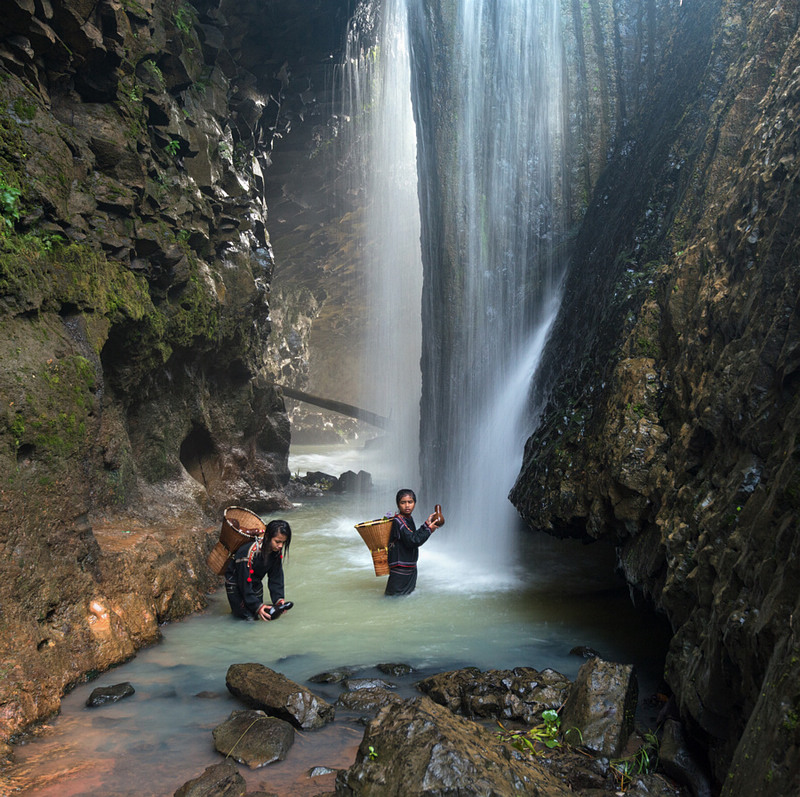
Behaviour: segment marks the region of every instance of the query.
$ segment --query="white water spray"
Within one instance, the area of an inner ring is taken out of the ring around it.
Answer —
[[[410,92],[411,71],[423,68],[410,57],[407,4],[424,4],[427,0],[386,0],[380,9],[367,2],[357,12],[346,66],[350,127],[362,167],[355,190],[365,192],[363,249],[366,263],[364,405],[394,420],[386,460],[393,468],[379,480],[394,487],[418,485],[423,502],[416,514],[419,522],[438,500],[444,505],[448,525],[424,551],[490,561],[496,567],[513,564],[515,513],[507,497],[520,466],[525,439],[532,432],[528,405],[529,388],[557,308],[562,265],[554,253],[566,227],[561,219],[563,118],[559,3],[555,0],[460,0],[451,54],[452,130],[447,131],[453,151],[442,155],[451,166],[442,206],[434,210],[455,244],[456,261],[445,283],[458,286],[452,296],[430,297],[425,306],[439,307],[452,321],[440,352],[425,352],[431,363],[424,376],[429,401],[423,401],[424,428],[436,430],[432,454],[427,439],[421,440],[424,484],[416,478],[420,384],[422,266],[419,241],[432,230],[419,228],[416,144]],[[420,178],[428,186],[434,175],[422,174]],[[424,19],[424,5],[413,12]],[[440,263],[425,264],[433,272]]]
[[[563,267],[556,254],[566,226],[562,218],[564,117],[561,67],[560,8],[557,0],[459,0],[449,70],[435,90],[446,92],[453,126],[448,176],[453,188],[442,192],[444,207],[434,209],[441,234],[450,242],[446,262],[451,270],[440,281],[452,291],[441,305],[449,320],[441,336],[448,341],[448,351],[431,353],[423,368],[423,433],[432,440],[435,460],[422,476],[448,511],[448,525],[435,542],[470,561],[489,565],[497,578],[500,566],[513,564],[516,515],[507,498],[520,467],[525,438],[534,430],[528,401],[530,385],[556,311]]]
[[[417,188],[416,135],[411,106],[409,55],[405,0],[386,0],[379,9],[371,3],[361,5],[351,28],[344,74],[346,114],[349,120],[347,147],[357,154],[354,194],[363,196],[364,215],[359,244],[363,250],[365,299],[364,306],[364,351],[360,404],[392,419],[384,444],[385,472],[375,474],[379,486],[385,486],[385,509],[392,509],[394,491],[400,487],[418,485],[418,433],[419,425],[422,268],[420,250],[420,227]]]

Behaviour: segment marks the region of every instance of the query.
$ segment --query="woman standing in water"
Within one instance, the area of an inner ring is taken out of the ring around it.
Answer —
[[[420,546],[428,540],[431,534],[438,526],[436,513],[432,513],[418,530],[411,515],[417,503],[415,493],[409,489],[400,489],[395,497],[399,513],[394,517],[390,539],[388,557],[390,572],[384,595],[390,596],[411,594],[415,589],[417,577],[417,564]]]

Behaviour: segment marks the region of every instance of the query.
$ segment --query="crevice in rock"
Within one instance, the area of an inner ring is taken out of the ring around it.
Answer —
[[[203,426],[195,424],[181,444],[179,456],[182,464],[190,476],[211,492],[220,479],[222,470],[220,458],[209,431]]]

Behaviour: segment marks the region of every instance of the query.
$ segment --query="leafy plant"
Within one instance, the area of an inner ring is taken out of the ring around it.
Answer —
[[[151,58],[144,60],[143,64],[151,73],[153,75],[159,86],[163,90],[166,86],[166,82],[162,71],[155,61]]]
[[[15,224],[20,218],[20,205],[21,189],[7,184],[0,173],[0,236],[12,230]]]
[[[658,764],[659,742],[655,733],[649,732],[644,735],[644,743],[633,755],[623,758],[610,760],[610,767],[621,792],[630,786],[633,778],[639,775],[647,774],[654,771]]]
[[[498,723],[501,730],[497,735],[505,742],[509,743],[518,750],[538,755],[542,747],[550,749],[560,746],[560,730],[561,720],[556,710],[547,710],[542,713],[542,722],[526,731],[518,730],[507,730],[502,724]]]
[[[191,31],[193,19],[192,14],[192,9],[186,4],[182,4],[177,10],[174,15],[174,22],[177,29],[186,35]]]
[[[180,140],[175,139],[171,139],[164,147],[165,152],[173,157],[179,153],[181,146]]]
[[[368,748],[368,756],[370,760],[375,760],[378,758],[378,754],[374,747],[371,744]]]

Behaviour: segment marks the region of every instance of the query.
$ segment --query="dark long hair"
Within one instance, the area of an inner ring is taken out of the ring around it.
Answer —
[[[290,524],[286,521],[281,519],[276,519],[267,524],[262,545],[262,550],[264,556],[268,556],[270,549],[268,543],[279,534],[286,535],[286,541],[283,547],[283,556],[287,558],[288,554],[292,535]]]
[[[396,495],[396,504],[399,508],[399,503],[401,499],[407,495],[412,497],[416,505],[417,500],[416,496],[413,490],[406,488],[399,490]]]

